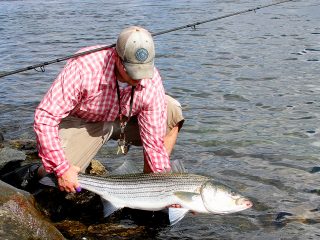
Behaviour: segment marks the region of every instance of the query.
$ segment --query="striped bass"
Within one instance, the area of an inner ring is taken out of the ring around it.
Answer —
[[[200,213],[226,214],[241,211],[252,207],[252,202],[246,198],[236,193],[228,187],[216,181],[209,177],[195,174],[183,173],[149,173],[151,174],[139,173],[111,175],[103,177],[88,175],[79,173],[78,180],[82,188],[100,195],[102,199],[106,200],[106,204],[104,204],[105,216],[109,216],[115,211],[125,207],[135,209],[156,211],[169,208],[169,220],[172,225],[181,220],[185,215],[189,211]],[[182,208],[173,208],[172,205],[180,205]]]

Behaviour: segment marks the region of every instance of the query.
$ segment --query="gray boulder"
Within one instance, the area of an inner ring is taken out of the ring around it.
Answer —
[[[44,217],[35,207],[35,201],[33,196],[27,192],[17,189],[12,186],[0,181],[0,239],[14,240],[18,239],[22,240],[26,239],[64,239],[63,235],[48,221]]]
[[[3,147],[5,148],[0,148],[0,168],[2,168],[6,163],[17,160],[24,160],[26,159],[26,155],[25,152],[19,150],[13,149],[9,147]]]

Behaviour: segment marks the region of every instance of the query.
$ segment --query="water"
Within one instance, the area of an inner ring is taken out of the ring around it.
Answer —
[[[151,236],[161,239],[320,239],[319,186],[320,112],[319,62],[320,58],[320,4],[318,0],[291,2],[258,11],[197,26],[195,30],[187,29],[155,37],[157,55],[156,64],[162,75],[166,91],[182,103],[186,121],[171,159],[182,159],[190,172],[208,174],[227,183],[254,201],[255,205],[251,210],[226,216],[208,215],[189,215],[177,226],[156,229]],[[6,71],[71,54],[85,46],[114,43],[119,32],[125,27],[131,25],[142,25],[151,31],[156,32],[187,24],[270,3],[272,1],[233,0],[165,1],[93,1],[78,0],[70,1],[45,1],[0,1],[0,71]],[[33,138],[32,126],[34,109],[65,63],[47,66],[45,74],[32,71],[2,78],[0,82],[0,129],[6,139]],[[116,157],[114,143],[109,143],[96,157],[111,167],[121,164],[123,157]],[[128,156],[141,164],[141,151],[134,148]]]

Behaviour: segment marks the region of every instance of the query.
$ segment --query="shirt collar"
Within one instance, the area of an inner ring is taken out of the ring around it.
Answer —
[[[110,85],[112,89],[115,89],[116,87],[116,76],[114,72],[115,64],[115,49],[114,47],[107,50],[111,52],[110,55],[109,60],[105,63],[104,70],[104,77],[101,82],[101,85]]]

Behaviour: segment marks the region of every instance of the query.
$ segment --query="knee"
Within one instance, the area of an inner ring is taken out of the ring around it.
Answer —
[[[173,133],[175,132],[179,132],[183,125],[184,121],[181,104],[175,99],[167,95],[166,94],[167,104],[167,134]]]
[[[177,138],[178,134],[180,130],[180,121],[178,124],[168,131],[167,132],[165,138]]]

